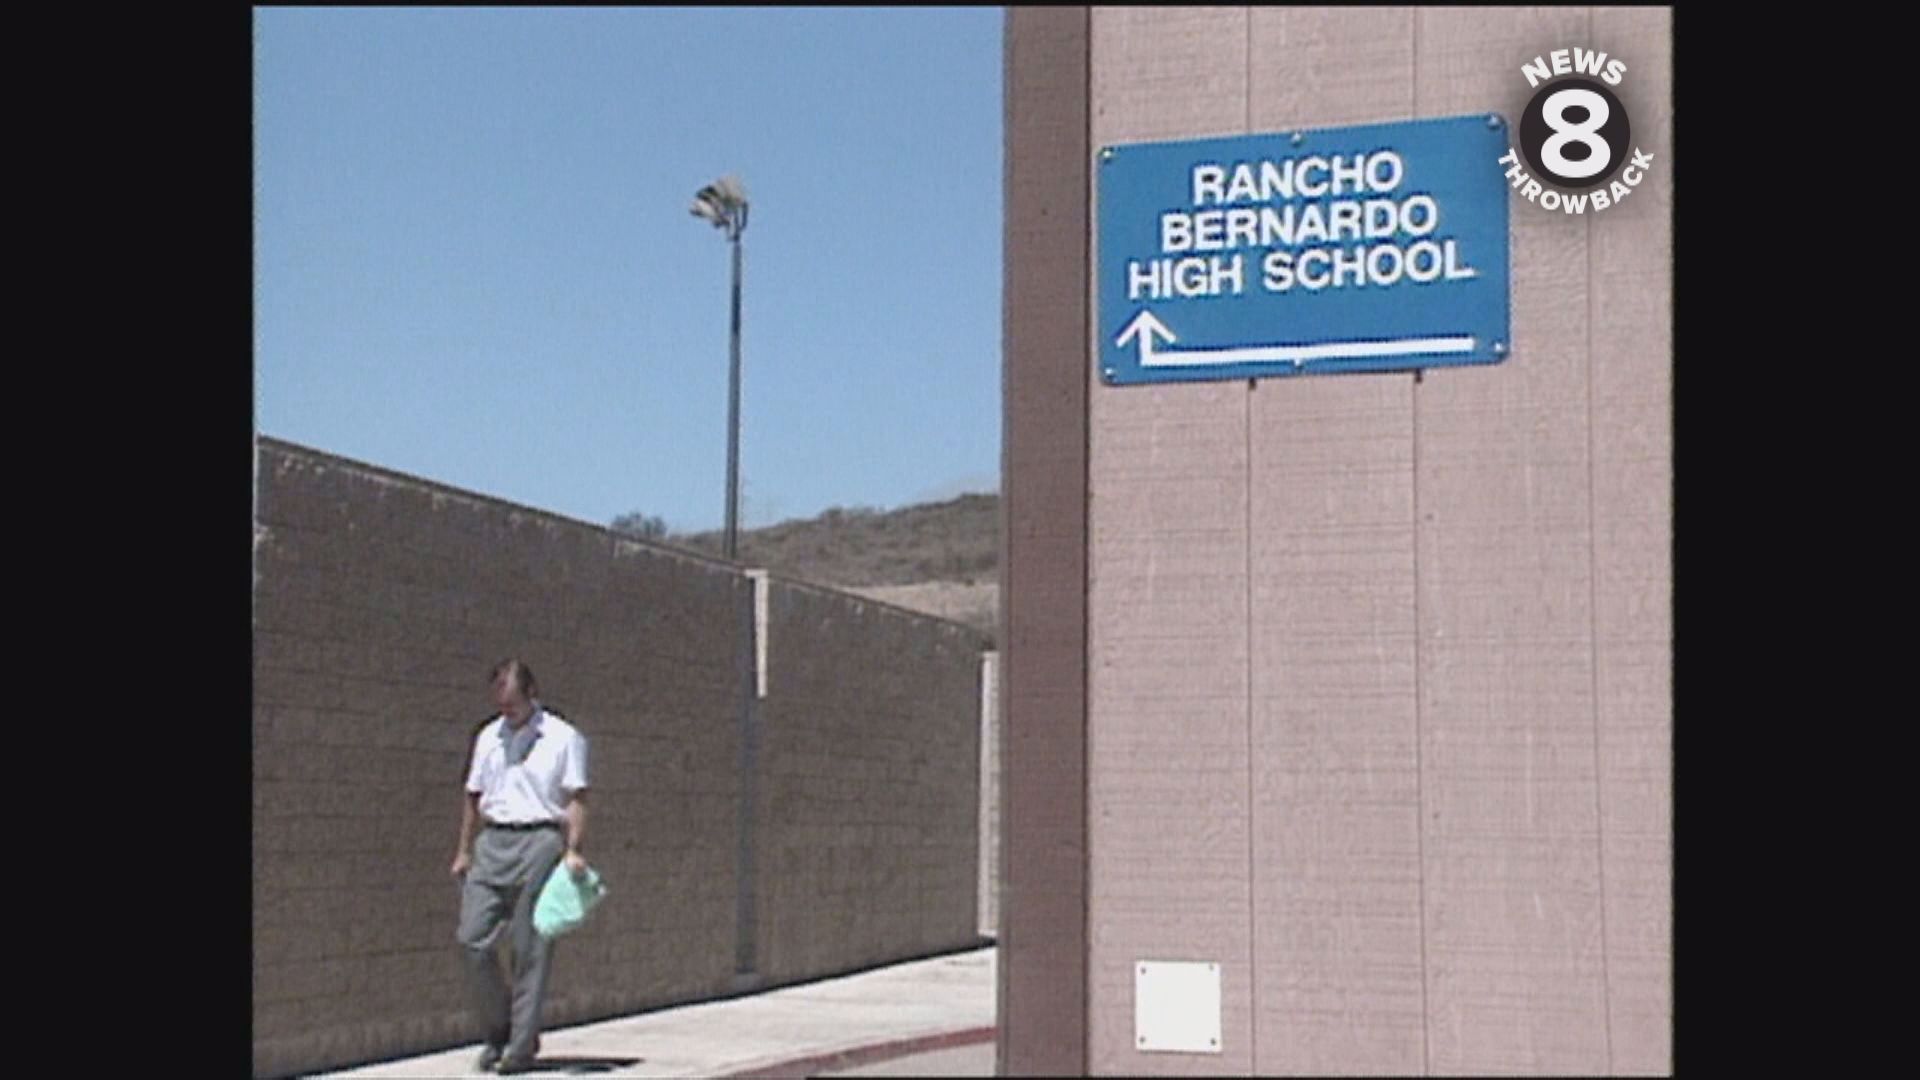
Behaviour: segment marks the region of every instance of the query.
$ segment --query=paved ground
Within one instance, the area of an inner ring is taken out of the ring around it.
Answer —
[[[630,1077],[754,1075],[789,1078],[848,1075],[992,1075],[996,950],[987,948],[729,1000],[669,1009],[543,1033],[539,1075]],[[341,1077],[473,1077],[477,1045],[325,1075]]]
[[[864,1066],[814,1074],[821,1077],[884,1076],[914,1077],[929,1076],[964,1077],[983,1077],[995,1075],[995,1044],[991,1041],[978,1043],[902,1057],[884,1059]]]

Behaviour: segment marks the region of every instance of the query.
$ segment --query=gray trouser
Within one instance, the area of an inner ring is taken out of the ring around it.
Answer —
[[[457,939],[463,948],[472,1004],[482,1023],[486,1043],[503,1048],[508,1059],[519,1060],[533,1056],[553,946],[533,929],[533,911],[540,889],[565,852],[565,842],[561,830],[510,831],[488,827],[477,838],[472,864],[464,882]],[[502,979],[494,949],[505,931],[513,954],[511,1000]]]

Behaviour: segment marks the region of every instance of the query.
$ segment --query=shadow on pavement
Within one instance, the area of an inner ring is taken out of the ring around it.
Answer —
[[[542,1055],[533,1060],[533,1071],[539,1073],[559,1072],[574,1075],[605,1073],[643,1063],[644,1058],[611,1058],[547,1055]]]

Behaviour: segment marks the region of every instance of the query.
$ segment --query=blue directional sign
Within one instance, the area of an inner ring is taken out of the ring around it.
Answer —
[[[1499,116],[1481,115],[1214,139],[1116,145],[1101,149],[1097,169],[1098,359],[1104,379],[1115,384],[1410,369],[1501,361],[1510,352],[1509,189],[1497,161],[1509,146],[1509,132]]]

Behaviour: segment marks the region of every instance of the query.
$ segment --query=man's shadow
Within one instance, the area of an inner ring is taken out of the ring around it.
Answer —
[[[534,1072],[558,1072],[574,1075],[605,1073],[633,1066],[644,1062],[644,1058],[609,1058],[561,1055],[539,1055],[532,1063]]]

